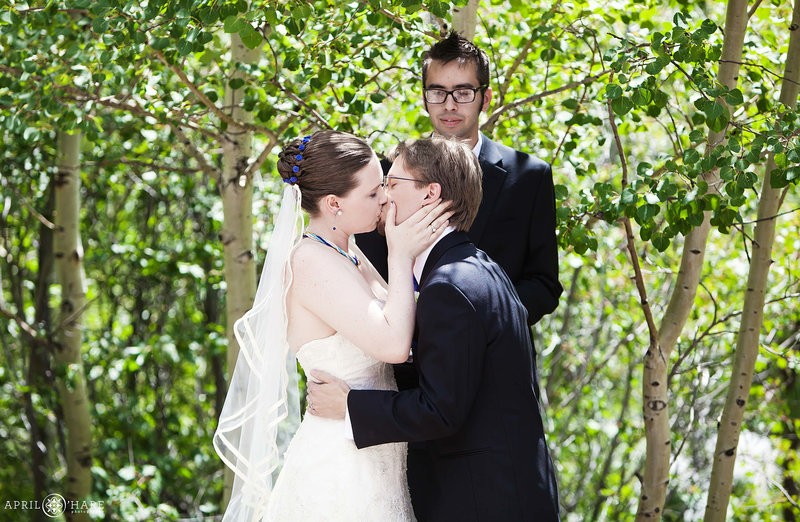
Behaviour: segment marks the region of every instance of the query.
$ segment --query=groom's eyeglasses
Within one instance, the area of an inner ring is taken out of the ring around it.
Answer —
[[[400,180],[409,181],[420,182],[422,181],[416,179],[410,178],[406,178],[394,176],[390,176],[386,175],[383,178],[381,186],[385,189],[388,185],[390,179],[393,180],[402,181]]]

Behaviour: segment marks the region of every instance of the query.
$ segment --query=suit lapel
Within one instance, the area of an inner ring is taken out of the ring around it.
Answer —
[[[431,271],[438,263],[440,259],[448,250],[457,245],[469,242],[469,238],[467,237],[466,233],[458,231],[454,231],[441,238],[431,251],[427,259],[420,278],[419,284],[420,290],[423,287]]]
[[[478,158],[482,169],[482,200],[476,217],[469,231],[469,236],[475,245],[479,243],[486,229],[489,217],[500,193],[508,173],[503,166],[502,156],[496,144],[483,135],[483,144]]]

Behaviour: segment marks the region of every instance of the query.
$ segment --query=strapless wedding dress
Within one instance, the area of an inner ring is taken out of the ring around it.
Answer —
[[[357,450],[354,441],[345,437],[346,429],[343,420],[324,419],[307,414],[287,449],[284,464],[270,497],[265,520],[272,522],[301,522],[315,520],[351,522],[406,522],[414,519],[406,479],[406,443],[385,444]],[[312,341],[302,346],[296,356],[305,372],[316,369],[325,371],[346,381],[352,389],[397,389],[390,365],[371,358],[338,333],[328,337]]]

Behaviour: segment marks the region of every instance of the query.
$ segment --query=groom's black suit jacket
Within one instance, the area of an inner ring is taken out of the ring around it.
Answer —
[[[515,286],[521,300],[528,312],[527,321],[531,325],[556,308],[562,288],[558,280],[558,257],[555,231],[556,217],[553,179],[550,165],[540,159],[492,141],[482,134],[483,142],[479,156],[482,173],[483,196],[477,215],[469,231],[469,239],[504,269]],[[385,237],[376,232],[356,235],[357,245],[383,276],[387,278],[387,249]],[[387,161],[382,161],[385,173],[391,164]]]
[[[555,473],[548,453],[534,383],[533,354],[524,307],[504,270],[473,245],[464,232],[452,232],[441,239],[431,251],[421,277],[416,314],[414,364],[419,376],[419,387],[402,391],[352,390],[348,396],[348,408],[356,444],[359,448],[397,441],[425,441],[409,452],[409,484],[417,518],[421,521],[558,521]]]

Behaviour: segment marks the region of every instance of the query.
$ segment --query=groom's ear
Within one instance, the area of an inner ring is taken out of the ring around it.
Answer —
[[[440,198],[441,194],[441,184],[433,182],[429,184],[427,188],[427,192],[425,196],[425,201],[434,201]]]

